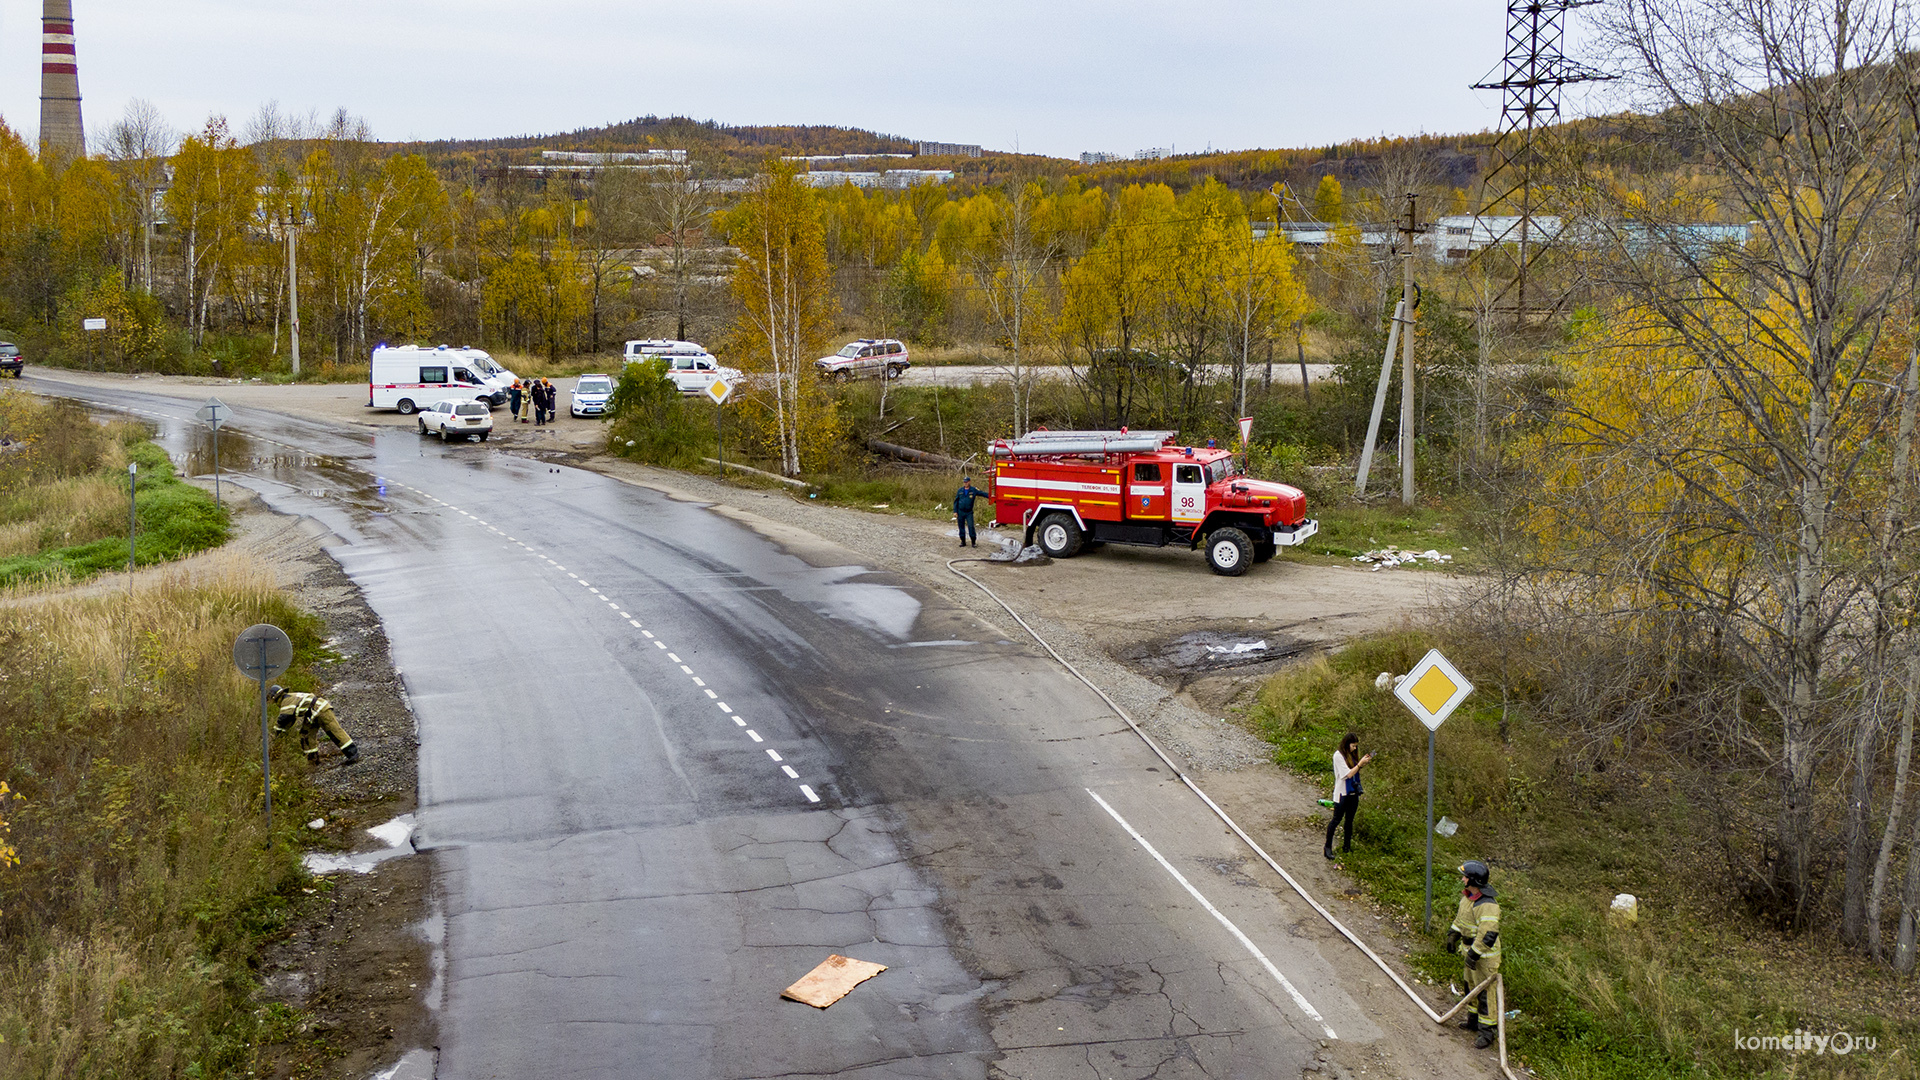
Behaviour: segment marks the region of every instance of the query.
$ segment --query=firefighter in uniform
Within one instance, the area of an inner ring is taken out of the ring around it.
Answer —
[[[360,757],[359,747],[339,722],[328,700],[310,693],[292,692],[281,686],[276,685],[271,688],[270,699],[280,706],[275,728],[276,733],[284,733],[297,724],[301,748],[310,766],[317,765],[319,756],[317,733],[323,731],[342,751],[346,765],[356,764]]]
[[[974,504],[977,499],[989,498],[988,493],[975,488],[971,483],[970,476],[963,477],[962,485],[957,491],[952,506],[957,522],[960,546],[968,546],[969,540],[977,547],[977,535],[975,535]]]
[[[1446,939],[1449,950],[1463,957],[1465,985],[1459,992],[1465,993],[1500,970],[1500,911],[1496,893],[1489,882],[1490,870],[1482,861],[1470,860],[1458,867],[1463,883],[1462,898]],[[1475,1048],[1485,1049],[1495,1041],[1498,1023],[1492,1013],[1492,988],[1479,993],[1476,1003],[1469,1004],[1466,1017],[1460,1026],[1466,1030],[1479,1032]]]

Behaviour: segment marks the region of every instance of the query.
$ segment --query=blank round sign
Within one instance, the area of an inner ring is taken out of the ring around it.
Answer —
[[[250,679],[262,680],[275,678],[286,671],[292,660],[293,650],[290,638],[282,629],[270,624],[257,624],[244,630],[236,640],[233,649],[233,659],[240,672]]]

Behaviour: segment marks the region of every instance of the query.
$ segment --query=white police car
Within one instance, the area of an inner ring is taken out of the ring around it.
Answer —
[[[608,374],[585,374],[581,375],[570,393],[570,415],[575,417],[603,416],[614,389],[613,379]]]

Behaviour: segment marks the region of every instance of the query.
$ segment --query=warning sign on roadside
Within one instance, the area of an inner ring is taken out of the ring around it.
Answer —
[[[717,404],[724,404],[730,395],[733,386],[722,378],[716,378],[706,389],[706,394]]]
[[[1460,703],[1473,691],[1474,687],[1437,649],[1432,649],[1422,658],[1409,673],[1398,680],[1393,688],[1396,696],[1430,730],[1436,731]]]

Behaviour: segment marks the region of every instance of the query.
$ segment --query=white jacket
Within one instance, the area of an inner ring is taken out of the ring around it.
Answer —
[[[1335,779],[1333,790],[1333,798],[1337,803],[1346,793],[1346,780],[1359,770],[1359,764],[1349,766],[1344,755],[1337,748],[1332,755],[1332,762]]]

